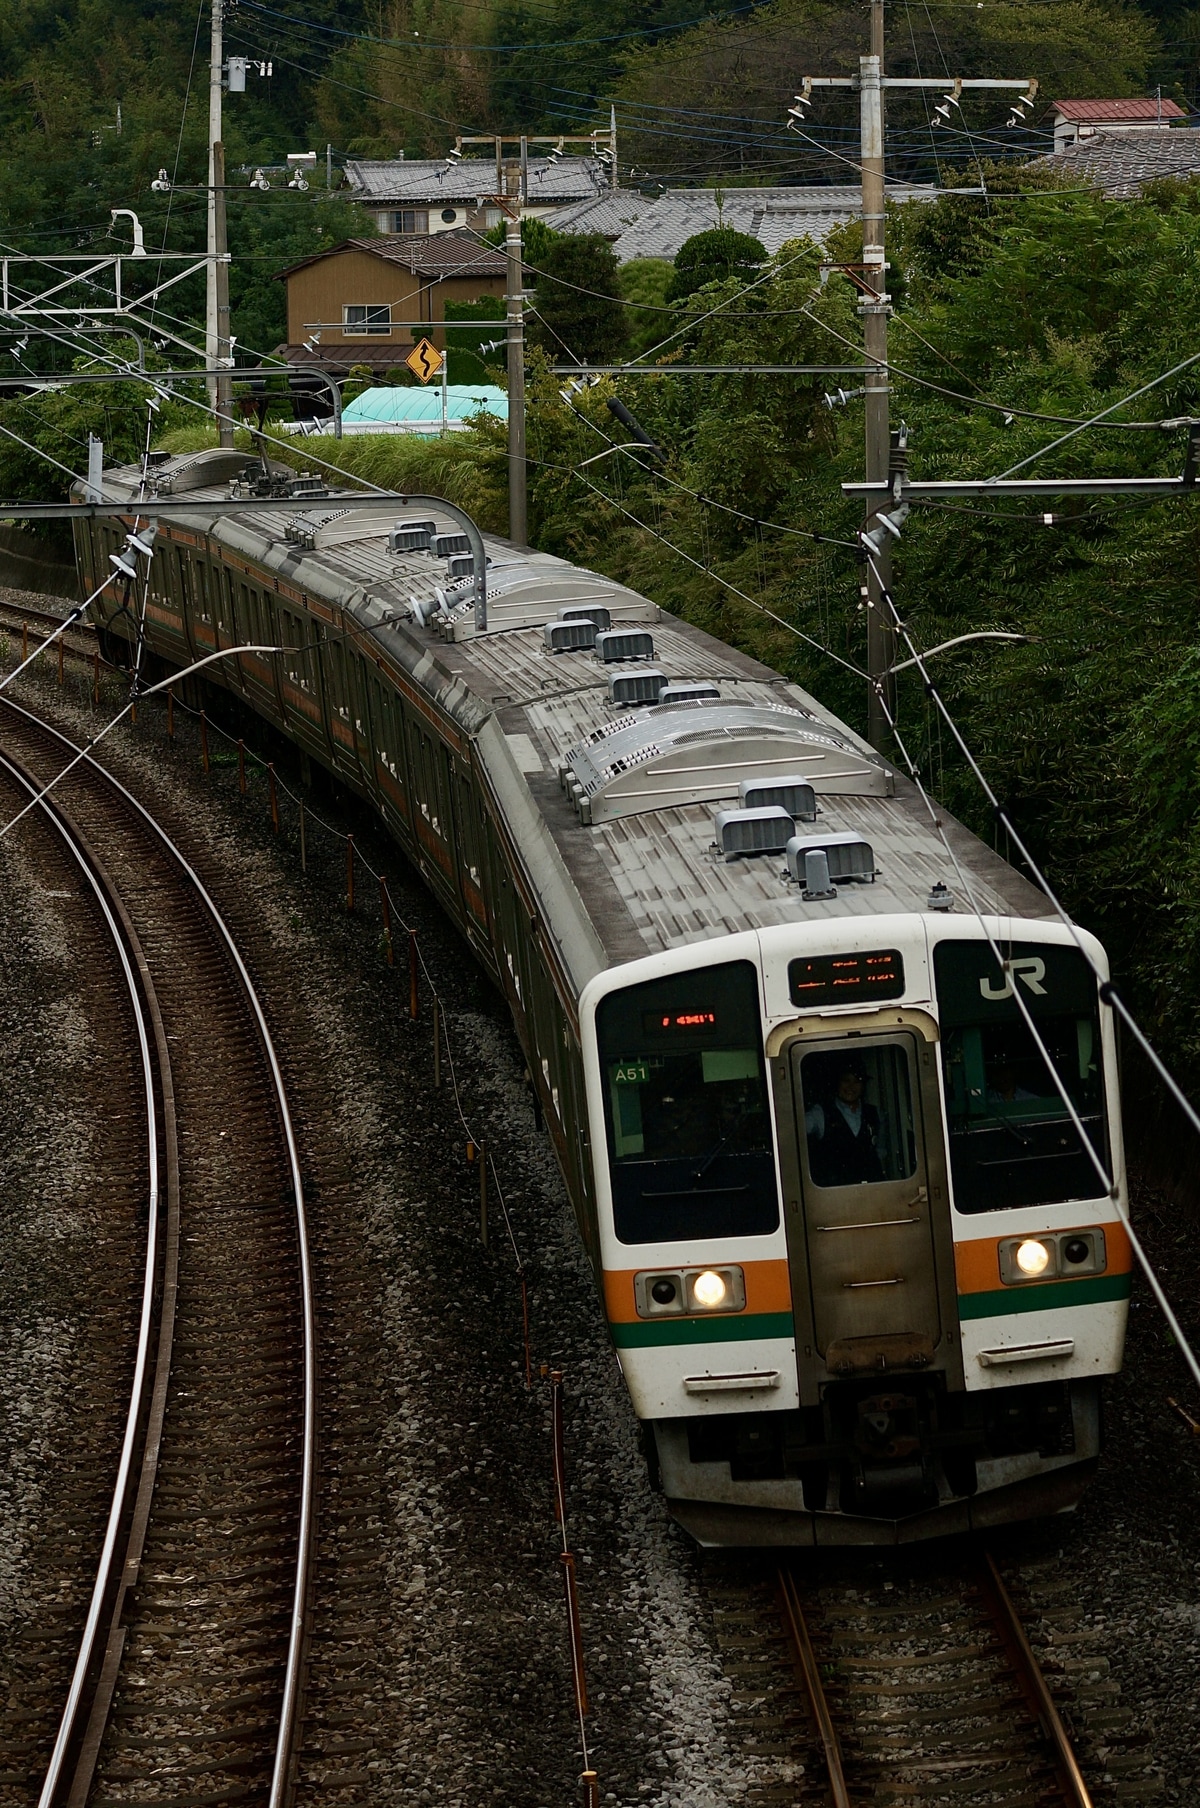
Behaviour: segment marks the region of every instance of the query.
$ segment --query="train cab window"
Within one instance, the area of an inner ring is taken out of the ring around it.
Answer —
[[[669,976],[607,995],[597,1009],[597,1032],[603,1081],[615,1228],[619,1241],[632,1244],[721,1236],[764,1235],[779,1224],[776,1167],[767,1098],[757,974],[750,962],[737,962]]]
[[[1079,950],[1043,944],[1015,944],[1008,948],[1008,971],[1003,970],[985,942],[941,942],[935,950],[935,972],[940,1014],[951,1167],[957,1211],[969,1213],[1094,1198],[1105,1191],[1095,1165],[1081,1140],[1054,1077],[1060,1080],[1103,1167],[1108,1166],[1097,981]],[[1050,1061],[1045,1059],[1015,999],[1017,985]]]
[[[906,1180],[916,1173],[917,1153],[908,1052],[903,1044],[891,1042],[872,1047],[867,1041],[830,1051],[814,1051],[801,1057],[800,1070],[809,1176],[817,1187],[835,1187]]]

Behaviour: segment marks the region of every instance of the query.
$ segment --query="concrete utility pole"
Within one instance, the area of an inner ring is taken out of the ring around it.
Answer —
[[[508,172],[510,178],[505,245],[507,264],[508,471],[509,477],[509,539],[520,548],[527,545],[525,399],[524,366],[524,288],[521,207],[524,197],[519,190],[514,167],[510,165]]]
[[[233,446],[232,403],[232,381],[224,366],[230,355],[230,321],[228,263],[223,260],[227,252],[224,154],[222,138],[223,43],[223,20],[224,0],[211,0],[208,197],[207,216],[206,339],[206,365],[219,373],[208,380],[209,402],[217,417],[220,445]]]
[[[880,481],[887,477],[889,457],[888,295],[886,282],[884,125],[883,102],[884,22],[883,0],[871,0],[871,54],[860,59],[860,144],[863,242],[863,292],[858,311],[864,316],[864,341],[869,367],[865,380],[865,471],[868,482]],[[868,740],[878,750],[888,743],[888,714],[894,715],[894,634],[883,603],[883,588],[890,589],[891,553],[886,547],[866,569],[868,672],[871,682],[868,698]]]
[[[891,462],[889,407],[888,320],[891,306],[886,283],[885,212],[885,94],[889,89],[947,90],[930,124],[939,125],[950,117],[950,107],[960,107],[963,90],[1023,90],[1008,124],[1020,124],[1020,110],[1032,107],[1037,81],[946,78],[888,78],[884,71],[884,0],[870,0],[870,54],[861,57],[858,77],[806,77],[789,113],[789,128],[800,132],[816,87],[859,89],[860,102],[860,152],[863,241],[862,269],[856,273],[861,293],[858,311],[864,320],[865,381],[865,468],[867,485],[885,485]],[[894,633],[882,594],[891,586],[890,536],[881,529],[867,565],[861,592],[867,608],[868,737],[872,746],[884,751],[890,740],[889,718],[894,716]],[[867,498],[865,528],[869,528],[891,494],[890,488]]]

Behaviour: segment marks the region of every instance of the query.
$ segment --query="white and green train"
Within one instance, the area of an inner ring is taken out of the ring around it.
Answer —
[[[1060,923],[1043,895],[949,816],[934,825],[913,787],[820,704],[784,678],[600,575],[487,539],[487,625],[477,626],[471,556],[449,513],[399,521],[342,497],[281,499],[276,510],[215,516],[205,503],[228,500],[236,456],[215,452],[156,464],[154,486],[195,504],[157,527],[146,616],[148,646],[170,668],[243,643],[285,648],[223,660],[209,674],[371,805],[505,994],[537,1088],[655,1475],[676,1518],[703,1544],[873,1544],[924,1538],[1064,1510],[1074,1504],[1100,1453],[1100,1381],[1120,1367],[1131,1274],[1113,1020],[1097,989],[1103,949]],[[95,588],[125,532],[120,522],[80,521],[75,531],[83,580]],[[110,586],[94,609],[112,639],[132,639],[135,613]],[[106,471],[108,493],[138,495],[139,471]]]

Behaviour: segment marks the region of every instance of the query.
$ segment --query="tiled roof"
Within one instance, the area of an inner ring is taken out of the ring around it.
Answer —
[[[385,235],[375,238],[353,238],[298,262],[277,274],[285,278],[314,263],[352,249],[359,250],[396,264],[419,276],[448,277],[459,275],[503,276],[506,272],[506,257],[498,249],[480,244],[474,236],[464,233],[446,232],[433,235]]]
[[[455,203],[474,207],[497,190],[495,159],[491,158],[465,158],[450,168],[445,160],[347,161],[346,174],[355,198],[368,204],[433,206]],[[533,205],[564,204],[608,193],[610,180],[602,164],[591,156],[565,156],[553,164],[547,157],[528,159],[528,204]]]
[[[663,193],[614,243],[619,262],[625,263],[637,258],[673,259],[689,237],[723,224],[758,238],[770,255],[788,241],[807,235],[820,242],[836,227],[861,215],[861,193],[858,187],[791,186],[766,188],[676,190]],[[888,192],[890,200],[933,199],[938,191],[931,188],[890,187]]]
[[[1096,186],[1110,199],[1135,197],[1146,182],[1165,177],[1183,177],[1200,172],[1200,129],[1178,128],[1138,134],[1099,133],[1035,161],[1039,166],[1056,171],[1070,179]]]
[[[636,191],[619,190],[564,206],[544,216],[544,223],[556,231],[584,234],[598,234],[614,240],[641,218],[655,203],[654,198]]]
[[[1182,119],[1187,117],[1185,110],[1169,99],[1139,97],[1122,99],[1079,99],[1056,101],[1052,105],[1063,120],[1078,123],[1151,123],[1159,120]]]

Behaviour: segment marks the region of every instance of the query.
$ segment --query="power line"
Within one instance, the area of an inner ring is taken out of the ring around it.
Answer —
[[[387,38],[370,33],[349,31],[278,11],[256,0],[242,0],[248,10],[283,20],[292,25],[348,40],[372,44],[390,50],[429,49],[496,53],[555,50],[592,46],[689,30],[696,25],[729,19],[754,10],[764,0],[749,0],[744,4],[716,13],[677,23],[644,28],[592,38],[575,37],[547,42],[523,42],[512,44],[428,40],[414,36],[415,41]]]
[[[1084,944],[1077,925],[1063,907],[1003,809],[929,675],[923,656],[918,652],[888,590],[881,585],[881,593],[924,681],[925,689],[954,738],[990,804],[996,820],[1009,835],[1097,981],[1100,999],[1118,1012],[1199,1135],[1200,1118],[1124,1004],[1108,976],[1103,973]],[[1081,1146],[1095,1170],[1130,1239],[1131,1246],[1196,1382],[1200,1385],[1200,1365],[1120,1199],[1119,1191],[1087,1134],[1068,1091],[1017,984],[1012,985],[1013,997],[1074,1126]],[[889,711],[890,727],[965,894],[1002,971],[1008,969],[938,816]]]

